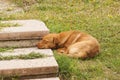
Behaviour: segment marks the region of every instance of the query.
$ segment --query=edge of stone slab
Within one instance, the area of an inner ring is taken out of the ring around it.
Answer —
[[[41,39],[35,39],[31,40],[9,40],[11,41],[7,40],[8,41],[4,40],[6,41],[0,41],[0,47],[2,48],[11,47],[18,48],[31,47],[35,47],[40,40]]]
[[[36,79],[27,79],[30,80],[61,80],[57,77],[50,77],[52,78],[48,78]]]
[[[27,40],[32,39],[39,39],[44,36],[50,33],[48,32],[50,31],[34,31],[32,32],[21,32],[7,33],[0,33],[0,41],[7,40],[24,40],[29,39]]]
[[[24,76],[18,77],[15,79],[20,80],[60,80],[58,76],[57,78],[58,74],[47,74],[45,75],[41,75],[29,76]],[[3,80],[5,79],[6,80],[12,80],[10,79],[15,77],[4,77]]]

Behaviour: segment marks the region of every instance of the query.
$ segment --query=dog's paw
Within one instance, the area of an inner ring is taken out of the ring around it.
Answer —
[[[64,53],[67,54],[67,49],[63,48],[59,48],[61,49],[57,49],[57,53],[58,52],[62,54]]]
[[[65,53],[65,51],[63,50],[58,49],[57,51],[60,53]]]

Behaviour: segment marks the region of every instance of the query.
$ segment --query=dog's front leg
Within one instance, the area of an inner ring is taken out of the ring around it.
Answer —
[[[62,53],[68,54],[68,52],[67,48],[60,48],[56,50],[58,51],[57,52],[61,53],[64,54]]]

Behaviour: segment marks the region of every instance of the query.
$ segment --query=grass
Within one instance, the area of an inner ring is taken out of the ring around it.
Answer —
[[[11,51],[13,51],[14,48],[0,48],[0,52]]]
[[[45,57],[45,56],[39,53],[33,52],[32,52],[28,54],[14,55],[16,56],[11,55],[13,56],[4,56],[0,55],[0,60],[6,60],[19,59],[30,59],[41,58]]]
[[[100,55],[95,57],[95,58],[87,60],[75,59],[69,58],[65,56],[58,55],[55,51],[55,56],[57,61],[58,61],[60,68],[59,77],[60,75],[61,80],[120,80],[120,49],[119,51],[120,45],[120,19],[120,1],[118,0],[69,0],[71,1],[65,0],[35,0],[39,3],[37,4],[31,4],[31,6],[28,10],[23,13],[19,13],[11,15],[6,15],[0,16],[0,20],[4,20],[23,19],[36,19],[44,21],[52,33],[58,33],[62,31],[73,30],[78,30],[89,33],[90,34],[97,38],[101,45],[101,50]],[[21,6],[25,6],[22,3]],[[16,1],[18,0],[13,0]]]
[[[7,22],[7,23],[0,22],[0,30],[6,27],[14,27],[21,26],[19,24],[15,23],[11,23]]]

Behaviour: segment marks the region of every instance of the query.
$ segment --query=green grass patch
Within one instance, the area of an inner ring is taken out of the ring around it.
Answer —
[[[58,55],[56,51],[54,51],[56,58],[57,61],[59,65],[60,70],[59,75],[61,76],[58,76],[62,79],[60,80],[68,80],[72,79],[75,80],[79,80],[79,77],[82,77],[79,75],[82,75],[80,70],[79,65],[76,64],[79,64],[79,61],[75,59],[72,59],[62,55]]]
[[[0,52],[12,51],[15,49],[13,48],[0,48]]]
[[[0,60],[6,60],[19,59],[29,59],[42,58],[46,56],[39,53],[33,52],[30,53],[25,55],[25,54],[18,55],[12,56],[14,55],[10,56],[4,56],[0,55]]]
[[[4,23],[0,22],[0,29],[2,29],[6,27],[14,27],[21,26],[19,24],[15,23],[8,23],[10,22]]]

